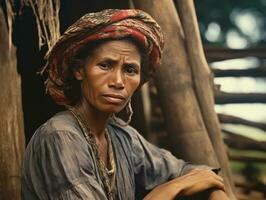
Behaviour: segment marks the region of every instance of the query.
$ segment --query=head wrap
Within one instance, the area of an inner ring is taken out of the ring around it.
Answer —
[[[161,56],[163,45],[163,36],[160,27],[152,17],[143,11],[132,9],[124,10],[110,9],[95,13],[89,13],[83,16],[66,30],[64,34],[60,37],[46,57],[47,63],[43,71],[48,72],[48,77],[45,84],[47,90],[55,102],[60,105],[69,105],[69,100],[65,95],[63,90],[64,82],[71,72],[70,67],[71,60],[80,49],[86,45],[92,42],[104,39],[114,39],[131,38],[142,46],[143,46],[147,55],[144,56],[148,58],[146,66],[142,66],[144,72],[143,77],[143,82],[146,82],[158,67],[160,64]]]

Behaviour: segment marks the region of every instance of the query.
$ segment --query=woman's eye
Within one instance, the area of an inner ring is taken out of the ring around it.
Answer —
[[[110,69],[111,68],[110,64],[106,63],[100,63],[99,65],[101,69],[106,70]]]
[[[126,66],[125,67],[125,72],[130,75],[134,75],[138,73],[138,71],[134,66],[128,65]]]

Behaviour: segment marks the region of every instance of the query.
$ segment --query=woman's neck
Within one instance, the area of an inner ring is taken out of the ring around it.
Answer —
[[[93,134],[99,139],[105,137],[105,131],[110,115],[102,112],[96,109],[89,104],[85,101],[83,99],[83,101],[75,106],[75,109],[80,113],[83,118],[83,119],[90,129],[91,129],[92,133]]]

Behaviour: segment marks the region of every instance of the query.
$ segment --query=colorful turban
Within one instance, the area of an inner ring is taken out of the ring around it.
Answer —
[[[47,55],[47,63],[43,70],[49,74],[45,84],[48,92],[56,103],[60,105],[69,105],[69,99],[65,96],[63,88],[65,80],[71,74],[70,64],[76,53],[84,46],[92,42],[104,39],[114,39],[131,38],[140,44],[144,48],[147,55],[144,56],[149,59],[145,65],[146,66],[141,66],[144,68],[142,76],[144,82],[148,81],[150,77],[160,65],[161,55],[163,47],[163,36],[160,27],[152,17],[146,13],[140,10],[130,9],[126,10],[110,9],[95,13],[89,13],[85,15],[68,28],[62,36],[58,40]]]

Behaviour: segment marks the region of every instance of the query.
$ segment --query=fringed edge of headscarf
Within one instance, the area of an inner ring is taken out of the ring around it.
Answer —
[[[48,52],[50,51],[52,47],[58,39],[60,36],[60,25],[59,16],[60,4],[60,0],[21,0],[22,4],[24,5],[31,6],[31,7],[36,18],[37,29],[38,31],[39,46],[40,50],[44,44],[47,44],[48,48]]]

